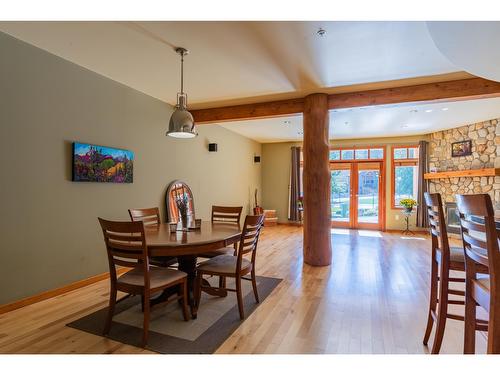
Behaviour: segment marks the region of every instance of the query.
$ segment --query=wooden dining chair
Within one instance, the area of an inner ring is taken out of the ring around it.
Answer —
[[[243,300],[241,281],[242,279],[251,281],[256,302],[259,303],[259,299],[256,281],[255,265],[257,246],[260,233],[264,219],[263,215],[249,216],[246,217],[236,256],[230,255],[220,255],[200,264],[197,268],[197,274],[195,282],[195,300],[196,306],[199,306],[201,298],[201,292],[205,290],[229,291],[236,292],[240,317],[243,321],[244,317]],[[219,288],[208,286],[202,282],[204,275],[216,276],[235,279],[236,289],[231,289],[224,286]],[[250,278],[243,277],[250,273]],[[250,255],[250,259],[246,258]]]
[[[432,354],[438,354],[440,350],[444,334],[447,318],[464,321],[464,316],[448,313],[448,304],[465,305],[464,300],[449,299],[450,295],[464,296],[464,291],[458,290],[450,289],[449,282],[465,282],[465,278],[460,278],[450,277],[450,271],[460,271],[465,272],[464,252],[462,247],[450,247],[448,237],[441,196],[437,193],[431,194],[426,192],[424,195],[429,221],[431,240],[431,267],[430,298],[427,324],[422,344],[427,345],[435,321],[436,327],[433,345],[431,351]]]
[[[494,212],[491,197],[487,194],[478,194],[476,195],[457,195],[457,205],[459,210],[463,244],[465,251],[466,284],[465,309],[464,354],[475,354],[475,330],[488,330],[487,349],[487,354],[500,354],[500,257],[498,241],[498,234],[495,223]],[[478,304],[488,312],[488,323],[485,328],[480,325],[476,316],[476,308]],[[480,219],[483,223],[474,222],[472,217]],[[489,275],[484,273],[485,269],[489,271]]]
[[[107,251],[110,272],[111,292],[110,290],[109,308],[103,332],[104,336],[108,334],[110,330],[116,303],[132,295],[141,295],[143,303],[143,312],[144,316],[142,341],[143,347],[147,344],[149,329],[150,312],[151,308],[150,303],[151,295],[168,288],[178,287],[177,297],[167,299],[165,303],[175,300],[182,302],[182,311],[184,320],[188,321],[187,296],[187,274],[181,271],[160,267],[150,266],[143,222],[120,222],[110,221],[99,218],[100,223],[103,233]],[[116,266],[132,268],[117,278]],[[117,291],[126,292],[127,296],[117,301]]]
[[[145,227],[157,227],[160,223],[160,213],[158,207],[154,207],[152,208],[130,209],[128,210],[130,217],[132,221],[142,221]]]
[[[151,208],[128,209],[129,215],[132,221],[141,221],[144,223],[144,227],[149,228],[154,228],[159,226],[161,222],[160,217],[160,212],[158,207]],[[149,262],[153,265],[163,267],[173,267],[178,261],[176,257],[161,256],[163,257],[151,257]]]
[[[211,221],[215,224],[222,224],[226,225],[239,226],[241,218],[242,206],[236,207],[212,206]],[[237,247],[237,243],[234,243],[234,249],[226,247],[219,249],[214,250],[206,253],[199,254],[199,257],[206,258],[212,258],[221,255],[231,254],[236,255]]]
[[[212,206],[211,220],[213,224],[214,223],[232,224],[239,225],[241,217],[242,210],[243,206],[236,207]]]

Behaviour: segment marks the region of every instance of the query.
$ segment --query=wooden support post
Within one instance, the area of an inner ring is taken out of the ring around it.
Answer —
[[[323,266],[330,265],[332,260],[331,241],[330,173],[329,166],[329,127],[328,94],[313,94],[305,97],[303,117],[303,131],[304,135],[303,148],[304,165],[303,174],[304,206],[304,235],[303,250],[305,263],[314,266]]]

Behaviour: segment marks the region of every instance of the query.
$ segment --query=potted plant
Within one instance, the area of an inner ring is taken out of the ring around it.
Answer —
[[[400,203],[400,205],[404,207],[404,208],[407,213],[411,213],[414,207],[417,206],[417,202],[414,199],[410,198],[404,198],[406,199],[401,199],[399,203]]]
[[[189,199],[186,194],[182,196],[178,196],[176,199],[176,203],[179,213],[180,218],[182,223],[182,228],[185,229],[188,227],[188,217]]]

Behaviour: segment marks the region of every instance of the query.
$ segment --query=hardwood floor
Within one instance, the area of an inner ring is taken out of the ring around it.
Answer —
[[[302,227],[278,226],[263,229],[257,256],[257,274],[283,278],[283,282],[219,349],[216,353],[428,353],[427,348],[422,345],[428,305],[428,291],[430,262],[429,241],[425,236],[404,237],[396,233],[384,233],[372,231],[332,229],[333,264],[329,267],[311,267],[302,263]],[[146,351],[66,327],[67,323],[107,305],[109,287],[107,280],[80,289],[0,316],[0,353],[151,353]],[[448,320],[441,353],[462,353],[463,323]],[[486,341],[479,333],[476,352],[485,353]]]

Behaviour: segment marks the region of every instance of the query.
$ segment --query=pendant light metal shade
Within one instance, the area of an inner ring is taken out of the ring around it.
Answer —
[[[169,124],[169,128],[166,134],[169,136],[176,138],[192,138],[197,136],[193,117],[183,104],[185,100],[179,96],[175,111],[172,113]]]
[[[176,138],[192,138],[197,136],[193,117],[187,109],[187,95],[183,91],[183,67],[184,55],[188,53],[186,49],[178,47],[175,51],[181,55],[181,92],[177,94],[177,103],[174,111],[171,116],[169,124],[169,128],[166,134],[168,136]]]

